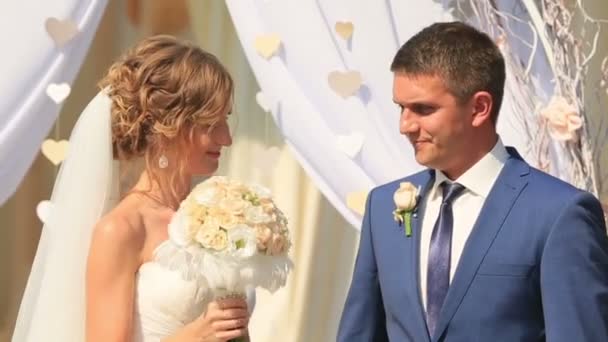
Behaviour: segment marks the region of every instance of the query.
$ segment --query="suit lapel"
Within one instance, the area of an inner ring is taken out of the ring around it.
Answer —
[[[438,321],[436,333],[432,340],[437,341],[447,327],[459,306],[471,283],[483,259],[503,224],[517,198],[527,183],[526,176],[529,172],[529,167],[513,149],[507,148],[511,155],[487,198],[470,235],[466,243],[451,284]]]

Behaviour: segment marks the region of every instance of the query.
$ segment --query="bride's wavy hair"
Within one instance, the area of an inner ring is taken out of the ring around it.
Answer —
[[[164,204],[175,208],[179,205],[180,197],[186,191],[180,181],[185,174],[188,162],[185,152],[189,144],[193,143],[195,129],[202,126],[212,128],[232,106],[234,87],[232,78],[226,69],[215,56],[194,45],[166,35],[160,35],[145,39],[121,56],[110,68],[106,76],[100,81],[99,86],[107,92],[112,101],[112,140],[115,159],[126,161],[143,158],[145,167],[153,182],[157,183],[165,200],[170,202]],[[158,163],[162,155],[169,159],[169,167],[161,168]]]

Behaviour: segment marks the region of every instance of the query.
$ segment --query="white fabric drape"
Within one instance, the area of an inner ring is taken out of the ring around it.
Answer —
[[[46,87],[52,83],[59,84],[64,83],[71,84],[79,70],[106,6],[108,0],[51,0],[47,1],[27,0],[5,1],[0,3],[0,13],[4,14],[0,26],[0,45],[5,47],[0,65],[0,95],[0,192],[0,204],[4,203],[14,192],[33,161],[44,138],[48,133],[57,116],[61,106],[46,95]],[[79,31],[72,40],[61,47],[56,46],[45,28],[45,21],[51,17],[60,20],[68,19],[77,25]]]
[[[228,0],[227,4],[246,55],[267,101],[271,103],[272,114],[277,125],[297,159],[326,197],[349,222],[358,229],[361,217],[347,207],[346,200],[349,193],[368,190],[375,186],[417,171],[421,167],[415,163],[412,149],[398,131],[398,109],[392,102],[392,74],[389,69],[393,56],[401,45],[416,32],[435,21],[454,20],[450,11],[434,0],[417,1],[415,11],[409,3],[397,0],[374,2],[360,0],[274,1]],[[329,86],[329,74],[335,72],[358,71],[362,79],[361,87],[351,96],[342,98]],[[505,142],[525,152],[525,142],[517,131],[512,129],[514,120],[507,95],[499,124],[499,130]],[[281,46],[272,57],[266,59],[258,50],[256,39],[274,33],[281,39]],[[351,22],[354,28],[351,39],[344,39],[334,30],[337,22]],[[339,142],[345,136],[348,152]]]

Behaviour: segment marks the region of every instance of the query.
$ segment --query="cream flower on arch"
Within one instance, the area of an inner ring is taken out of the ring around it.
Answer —
[[[540,115],[547,120],[550,135],[555,139],[562,141],[573,141],[578,139],[578,135],[577,130],[581,128],[583,121],[576,107],[568,102],[563,96],[553,96],[548,105],[540,111]]]

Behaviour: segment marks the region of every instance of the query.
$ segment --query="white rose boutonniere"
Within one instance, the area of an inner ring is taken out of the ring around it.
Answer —
[[[396,208],[393,212],[394,218],[397,222],[404,224],[406,236],[410,237],[412,233],[411,228],[411,217],[417,206],[418,198],[420,190],[420,187],[416,187],[410,182],[403,182],[395,192],[393,196]]]

